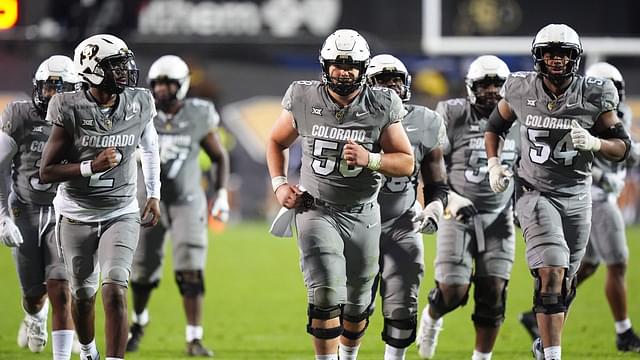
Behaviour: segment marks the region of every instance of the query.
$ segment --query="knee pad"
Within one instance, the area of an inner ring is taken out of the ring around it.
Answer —
[[[401,320],[384,319],[384,325],[382,333],[382,338],[385,343],[396,348],[405,348],[411,345],[416,338],[417,318],[415,314],[412,318]]]
[[[199,295],[204,294],[205,290],[204,285],[203,275],[201,269],[196,271],[175,271],[175,279],[178,286],[180,292],[183,296],[190,297],[195,297]]]
[[[534,287],[534,312],[547,314],[566,313],[571,303],[576,295],[577,280],[575,276],[572,277],[564,276],[562,282],[561,293],[545,293],[541,292],[541,281],[537,272],[538,271],[533,271],[535,284]]]
[[[482,278],[477,278],[475,282],[474,292],[475,308],[472,317],[474,324],[482,327],[497,328],[502,324],[505,318],[506,302],[506,297],[508,281],[505,280],[504,286],[500,289],[494,289],[490,281],[483,281]]]
[[[72,288],[72,295],[75,299],[82,300],[86,300],[91,298],[97,293],[98,287],[89,286],[87,287],[82,287]]]
[[[359,323],[366,320],[365,326],[362,330],[355,332],[350,331],[344,328],[342,335],[346,338],[352,340],[357,340],[361,338],[364,334],[369,325],[369,319],[370,313],[368,309],[366,311],[360,314],[353,316],[354,315],[343,314],[342,319],[354,323]]]
[[[436,280],[436,287],[430,290],[428,295],[428,299],[430,307],[435,314],[437,318],[439,318],[452,311],[458,307],[466,305],[468,298],[468,289],[464,296],[457,303],[447,304],[444,299],[442,292],[439,288],[439,284]]]
[[[308,317],[307,332],[313,336],[320,339],[333,339],[338,337],[343,334],[343,329],[342,325],[332,328],[316,328],[312,327],[312,319],[324,320],[328,320],[341,317],[342,312],[342,308],[338,305],[327,308],[319,308],[312,304],[308,304]]]
[[[153,290],[159,286],[159,280],[149,283],[130,282],[130,286],[134,293],[135,292],[140,293],[145,292],[143,293],[149,292]]]
[[[128,285],[129,274],[129,270],[123,267],[119,266],[114,266],[109,269],[103,278],[102,283],[112,283],[120,285],[126,288]]]

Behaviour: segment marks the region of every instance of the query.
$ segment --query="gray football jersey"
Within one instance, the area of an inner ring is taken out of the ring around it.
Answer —
[[[201,141],[205,138],[209,131],[216,128],[219,122],[219,116],[212,102],[194,98],[185,100],[181,109],[173,117],[159,110],[153,121],[159,137],[161,168],[161,197],[163,201],[173,202],[187,197],[197,191],[203,191],[200,182],[201,171],[198,160]]]
[[[115,110],[109,115],[103,114],[96,103],[88,98],[88,94],[83,91],[79,91],[55,95],[51,100],[48,109],[47,117],[54,125],[63,127],[73,143],[65,157],[72,163],[78,163],[87,160],[92,160],[101,152],[109,147],[115,147],[121,156],[117,166],[104,172],[97,173],[90,177],[78,177],[62,183],[60,191],[64,191],[65,195],[83,208],[101,211],[122,208],[136,200],[136,183],[137,173],[135,153],[142,133],[147,124],[155,115],[155,106],[150,91],[140,88],[127,88],[120,95]]]
[[[378,196],[378,201],[381,206],[381,220],[383,221],[400,216],[412,207],[416,199],[416,192],[418,181],[418,176],[423,158],[433,149],[439,145],[439,138],[440,130],[443,125],[443,120],[439,114],[425,107],[416,105],[404,105],[407,112],[402,121],[403,126],[412,146],[414,155],[415,162],[414,173],[408,177],[387,177],[383,175],[383,183]]]
[[[518,177],[539,191],[564,196],[585,192],[591,184],[591,166],[593,158],[593,152],[579,151],[573,148],[570,135],[571,123],[574,118],[584,129],[591,129],[594,124],[603,112],[614,111],[618,104],[618,93],[611,81],[597,78],[585,78],[577,74],[570,85],[563,94],[555,99],[544,90],[542,79],[534,72],[519,72],[510,74],[502,89],[504,97],[515,113],[520,126],[521,154],[517,170]]]
[[[375,200],[381,179],[381,174],[359,166],[348,166],[342,156],[343,148],[348,139],[352,139],[370,151],[379,152],[381,148],[379,142],[382,131],[390,124],[401,120],[404,113],[402,102],[394,91],[386,88],[372,88],[364,86],[362,92],[348,106],[341,108],[331,100],[324,86],[319,81],[296,81],[290,85],[282,101],[283,108],[292,112],[295,126],[301,138],[302,150],[301,183],[313,197],[338,205],[351,205]]]
[[[508,202],[514,189],[512,185],[507,191],[500,193],[494,193],[491,189],[489,181],[487,159],[484,140],[484,133],[488,119],[477,112],[467,98],[457,98],[438,102],[436,111],[442,115],[447,128],[447,142],[445,148],[445,159],[449,183],[453,191],[471,200],[479,212],[500,212]],[[512,129],[504,141],[501,154],[501,163],[512,171],[518,154],[518,145],[517,132]]]
[[[39,168],[42,151],[51,131],[51,124],[43,119],[31,101],[17,101],[9,104],[5,109],[0,120],[0,129],[12,138],[18,147],[18,151],[12,161],[12,191],[22,203],[46,206],[50,206],[55,195],[57,184],[41,184],[39,178]]]

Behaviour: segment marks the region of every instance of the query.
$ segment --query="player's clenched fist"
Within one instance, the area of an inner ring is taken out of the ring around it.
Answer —
[[[297,186],[292,186],[287,183],[284,183],[275,190],[275,194],[278,201],[282,206],[288,209],[299,207],[302,203],[302,199],[303,191]]]
[[[346,161],[347,165],[354,166],[367,166],[369,161],[369,152],[361,145],[357,143],[350,138],[344,146],[343,151],[343,157]]]
[[[113,147],[109,147],[99,153],[93,161],[91,165],[93,173],[97,173],[101,172],[106,171],[118,165],[121,159],[122,155]]]

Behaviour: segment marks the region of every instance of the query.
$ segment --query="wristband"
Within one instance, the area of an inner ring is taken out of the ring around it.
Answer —
[[[82,161],[80,164],[80,171],[82,176],[85,177],[91,177],[93,174],[92,167],[91,169],[92,160],[85,160],[87,161]]]
[[[370,152],[368,156],[368,161],[367,168],[373,171],[377,171],[381,168],[382,162],[382,157],[380,153],[372,153]]]
[[[274,192],[275,193],[278,188],[282,185],[287,184],[287,177],[285,176],[275,176],[274,178],[273,176],[271,180],[272,184],[272,188]]]

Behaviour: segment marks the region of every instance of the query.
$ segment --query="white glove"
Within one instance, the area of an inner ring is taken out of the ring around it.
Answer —
[[[228,193],[226,189],[223,188],[218,190],[215,202],[211,210],[211,216],[220,221],[226,223],[229,219],[229,213],[230,209],[228,201]]]
[[[513,173],[502,166],[499,157],[492,157],[488,159],[488,165],[490,181],[490,186],[492,190],[496,193],[503,192],[507,189],[511,180]]]
[[[575,118],[571,123],[571,131],[570,135],[574,148],[579,150],[586,151],[591,151],[596,152],[600,150],[601,146],[601,140],[598,138],[591,135],[586,129],[582,128]]]
[[[460,195],[455,192],[450,190],[449,193],[447,210],[449,214],[457,220],[463,222],[477,214],[477,210],[473,203],[467,198]]]
[[[18,228],[10,217],[3,217],[0,221],[0,239],[5,246],[12,247],[17,247],[24,242],[22,236]]]
[[[414,223],[416,231],[427,234],[431,234],[436,232],[438,228],[438,222],[441,216],[443,215],[444,209],[442,202],[440,200],[436,200],[431,202],[419,213],[412,219],[413,224]]]

